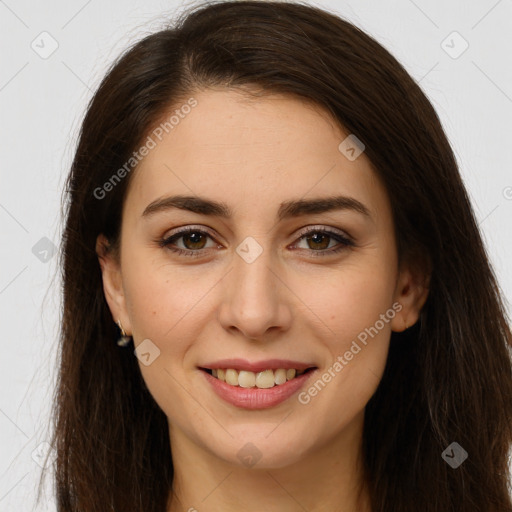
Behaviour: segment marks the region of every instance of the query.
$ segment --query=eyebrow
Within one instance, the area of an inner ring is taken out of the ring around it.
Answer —
[[[362,203],[354,198],[346,196],[335,196],[307,200],[301,199],[282,202],[279,207],[277,217],[279,221],[290,218],[308,214],[315,214],[339,210],[351,210],[359,213],[371,219],[372,217],[368,208]],[[175,195],[157,199],[149,204],[142,213],[142,217],[149,217],[159,212],[164,212],[175,208],[203,215],[212,216],[217,216],[225,219],[232,217],[232,211],[229,206],[225,203],[203,198],[197,196]]]

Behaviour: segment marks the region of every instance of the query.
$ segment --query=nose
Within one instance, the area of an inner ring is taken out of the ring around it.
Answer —
[[[260,256],[250,264],[237,254],[234,255],[233,267],[224,280],[223,297],[219,312],[219,320],[224,329],[241,333],[246,339],[255,340],[260,340],[268,339],[270,332],[283,332],[289,329],[291,324],[291,306],[290,302],[292,293],[286,283],[282,267],[273,261],[269,250],[264,250]]]

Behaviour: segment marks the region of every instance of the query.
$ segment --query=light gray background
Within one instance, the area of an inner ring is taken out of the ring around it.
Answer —
[[[49,251],[45,236],[58,247],[62,222],[60,217],[61,193],[75,146],[77,133],[86,105],[110,62],[132,42],[159,29],[186,4],[175,1],[54,1],[0,0],[0,37],[2,52],[0,71],[1,146],[0,181],[1,268],[0,273],[1,356],[0,361],[0,511],[32,511],[35,491],[41,469],[37,462],[48,437],[48,414],[55,379],[57,338],[60,307],[60,283],[56,256]],[[512,234],[509,223],[512,213],[511,131],[512,97],[512,0],[433,1],[419,0],[349,1],[325,0],[317,4],[341,14],[372,35],[394,55],[418,81],[436,109],[453,146],[476,211],[488,250],[511,313],[512,283]],[[48,498],[38,510],[56,510],[49,488]],[[37,54],[51,49],[52,38],[59,44],[55,52],[46,59]],[[455,59],[464,47],[464,39],[470,47]],[[46,30],[52,37],[39,35]]]

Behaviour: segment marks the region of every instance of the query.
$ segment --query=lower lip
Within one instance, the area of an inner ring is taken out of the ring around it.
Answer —
[[[302,388],[311,375],[315,373],[315,369],[292,379],[283,384],[266,389],[252,388],[245,388],[228,384],[214,377],[204,370],[199,370],[203,373],[217,395],[229,403],[237,407],[254,410],[259,409],[267,409],[275,406],[285,401]]]

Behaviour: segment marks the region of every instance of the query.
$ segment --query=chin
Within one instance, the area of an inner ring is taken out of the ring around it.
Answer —
[[[217,443],[213,446],[207,446],[210,452],[215,456],[224,460],[228,463],[245,469],[264,470],[276,469],[288,467],[299,463],[305,455],[306,439],[292,438],[287,434],[283,436],[283,432],[274,432],[269,434],[276,425],[274,424],[271,428],[245,429],[245,435],[234,435],[221,444]]]

